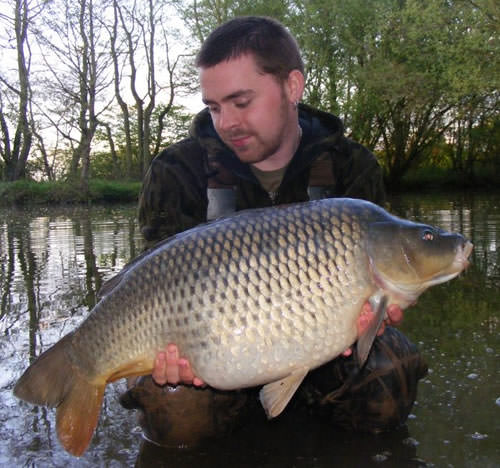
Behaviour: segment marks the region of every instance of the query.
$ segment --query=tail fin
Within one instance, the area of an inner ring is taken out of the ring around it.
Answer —
[[[82,455],[89,444],[98,421],[106,382],[90,382],[72,363],[67,353],[68,348],[71,342],[71,333],[42,354],[25,372],[18,381],[14,389],[14,396],[37,405],[45,405],[51,407],[57,407],[56,416],[56,424],[58,436],[65,449],[72,454],[78,456]]]

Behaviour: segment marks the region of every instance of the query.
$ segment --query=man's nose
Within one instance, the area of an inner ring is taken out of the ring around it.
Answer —
[[[220,110],[219,120],[218,125],[221,130],[226,131],[231,129],[237,126],[239,122],[238,115],[236,110],[229,107],[225,107]]]

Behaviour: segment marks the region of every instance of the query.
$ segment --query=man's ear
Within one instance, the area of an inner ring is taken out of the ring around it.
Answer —
[[[297,103],[301,100],[304,91],[305,83],[305,79],[303,73],[296,69],[289,72],[289,74],[286,80],[286,84],[287,96],[292,103]]]

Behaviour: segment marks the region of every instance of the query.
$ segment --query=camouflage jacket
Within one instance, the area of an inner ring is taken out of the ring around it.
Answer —
[[[167,148],[155,157],[145,177],[139,201],[139,223],[148,248],[160,240],[230,211],[304,201],[315,198],[342,197],[363,198],[379,204],[384,202],[384,195],[382,171],[373,154],[361,145],[350,140],[343,135],[343,126],[339,118],[300,104],[299,113],[299,123],[302,129],[301,142],[286,171],[278,191],[271,194],[265,191],[247,164],[242,163],[236,156],[219,138],[213,126],[209,112],[206,108],[193,119],[189,137]]]

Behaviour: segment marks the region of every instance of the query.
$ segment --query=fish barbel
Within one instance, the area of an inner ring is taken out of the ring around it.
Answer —
[[[14,390],[16,396],[34,404],[56,407],[57,434],[65,450],[80,456],[88,445],[97,424],[106,383],[125,377],[152,373],[155,354],[170,342],[177,343],[181,354],[189,360],[195,373],[209,385],[219,389],[233,389],[262,385],[261,401],[269,417],[274,417],[283,410],[309,370],[333,359],[358,340],[358,350],[365,360],[388,304],[398,304],[402,309],[412,304],[426,288],[454,278],[467,266],[472,244],[460,235],[398,218],[370,202],[351,199],[327,199],[278,207],[243,211],[173,236],[136,259],[103,287],[101,299],[80,326],[38,357],[19,379]],[[377,310],[378,319],[365,335],[358,339],[356,321],[366,300]]]

